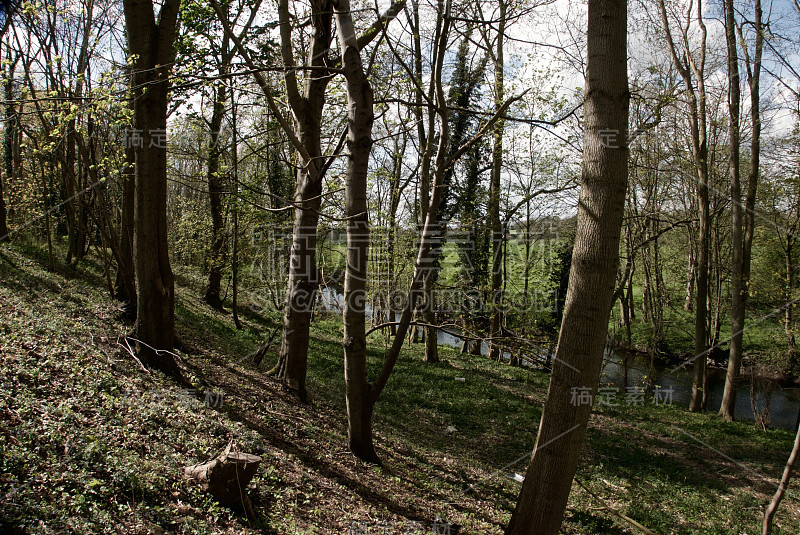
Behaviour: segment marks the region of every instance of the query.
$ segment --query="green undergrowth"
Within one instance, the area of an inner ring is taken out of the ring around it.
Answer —
[[[422,364],[422,345],[407,346],[376,408],[374,429],[382,468],[356,461],[347,451],[340,319],[333,313],[322,314],[314,321],[309,358],[309,405],[300,405],[264,372],[276,362],[274,349],[258,367],[247,358],[280,324],[280,315],[243,302],[239,312],[244,329],[236,330],[230,313],[215,312],[202,303],[202,276],[185,268],[177,270],[177,330],[183,351],[178,352],[195,382],[195,388],[179,387],[158,373],[145,371],[120,343],[132,327],[124,322],[119,305],[110,299],[100,265],[91,256],[72,269],[58,260],[50,273],[44,247],[22,243],[0,249],[0,533],[347,533],[353,525],[374,533],[436,532],[436,520],[460,526],[460,533],[499,534],[509,519],[520,485],[509,476],[523,474],[535,438],[549,379],[546,373],[509,367],[441,346],[439,364]],[[754,534],[792,444],[793,434],[784,430],[760,431],[749,423],[727,423],[709,414],[691,414],[678,406],[655,406],[649,402],[641,406],[600,407],[593,415],[563,529],[568,534],[641,533],[628,518],[659,534]],[[265,459],[249,490],[258,517],[253,523],[181,480],[181,467],[212,458],[230,442]],[[798,496],[790,489],[776,520],[775,534],[800,532]],[[377,332],[370,337],[369,370],[374,378],[386,352],[386,339]]]

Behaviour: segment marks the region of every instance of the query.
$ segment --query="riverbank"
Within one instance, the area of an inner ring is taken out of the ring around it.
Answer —
[[[375,411],[376,443],[385,466],[378,468],[356,461],[346,450],[340,317],[328,314],[314,324],[309,362],[309,390],[313,404],[298,406],[264,371],[274,363],[274,352],[258,367],[244,357],[263,342],[280,322],[279,314],[241,309],[245,329],[236,331],[231,316],[211,310],[201,301],[202,278],[190,271],[178,272],[177,331],[190,353],[179,353],[195,374],[196,388],[215,393],[214,403],[141,368],[116,342],[131,327],[119,320],[119,307],[108,298],[100,266],[90,258],[74,271],[57,262],[56,273],[48,273],[42,247],[3,246],[0,262],[0,385],[0,435],[5,444],[0,461],[0,530],[4,533],[342,533],[361,524],[376,531],[381,522],[389,533],[398,533],[421,521],[429,534],[437,518],[469,534],[501,534],[520,488],[512,474],[523,474],[533,444],[549,379],[546,373],[511,367],[441,347],[442,363],[424,366],[420,346],[407,347]],[[793,433],[780,429],[761,430],[746,422],[725,423],[711,414],[690,414],[674,403],[630,400],[622,393],[615,404],[596,403],[563,531],[568,534],[640,534],[621,514],[660,534],[754,534],[791,448]],[[258,520],[251,525],[180,479],[180,467],[213,457],[231,440],[265,460],[250,489]],[[800,505],[791,492],[777,516],[775,533],[796,533],[800,522]],[[385,340],[377,333],[370,338],[369,365],[374,374],[385,351]]]

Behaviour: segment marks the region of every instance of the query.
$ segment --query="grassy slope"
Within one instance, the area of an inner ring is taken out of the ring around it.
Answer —
[[[60,265],[55,273],[47,273],[40,248],[16,246],[0,250],[0,533],[345,533],[352,522],[365,522],[376,534],[379,523],[394,526],[385,533],[401,533],[415,521],[431,522],[438,517],[462,526],[462,533],[501,533],[520,486],[504,474],[524,471],[547,387],[547,375],[502,366],[442,348],[445,363],[422,366],[419,346],[406,350],[377,408],[375,430],[384,468],[370,467],[353,459],[346,450],[340,322],[332,315],[315,323],[310,360],[309,390],[314,400],[311,406],[296,407],[276,383],[254,366],[242,359],[277,325],[278,315],[246,312],[244,331],[235,331],[230,316],[212,312],[200,302],[200,282],[188,272],[178,277],[178,333],[192,351],[182,356],[198,378],[198,389],[223,392],[223,407],[210,407],[156,374],[148,374],[116,344],[129,327],[120,322],[115,305],[108,299],[98,267],[89,260],[74,273]],[[678,407],[602,407],[592,418],[587,444],[564,527],[564,533],[638,533],[610,510],[619,510],[657,533],[757,533],[761,512],[791,446],[792,434],[782,430],[759,432],[749,423],[726,424],[709,415],[690,415]],[[261,521],[252,526],[181,481],[179,467],[208,459],[232,439],[244,450],[264,456],[264,463],[250,490]],[[798,533],[800,509],[796,495],[789,495],[779,515],[777,533]],[[385,342],[376,334],[371,347],[371,364],[376,370]]]

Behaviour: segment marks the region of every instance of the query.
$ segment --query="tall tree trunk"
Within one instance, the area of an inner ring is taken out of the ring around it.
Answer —
[[[595,393],[598,385],[619,258],[619,247],[627,184],[627,140],[629,94],[627,78],[627,3],[623,0],[589,0],[588,17],[583,166],[576,237],[562,324],[547,397],[541,419],[536,444],[512,518],[506,531],[508,535],[554,535],[558,533],[564,514],[591,410],[591,405],[570,403],[576,388],[588,388]],[[617,132],[616,143],[609,143],[600,135],[603,130]]]
[[[691,12],[687,12],[687,24],[696,24],[700,29],[699,57],[695,57],[689,47],[688,37],[684,34],[686,50],[679,52],[675,44],[669,23],[664,0],[659,0],[658,4],[663,28],[673,63],[683,79],[687,95],[691,137],[691,151],[696,170],[697,183],[695,191],[699,214],[699,233],[696,257],[695,275],[697,286],[695,298],[695,354],[692,396],[689,409],[694,412],[702,409],[705,389],[707,356],[708,264],[710,220],[708,180],[709,176],[707,136],[707,121],[705,77],[706,44],[707,32],[703,17],[703,9],[702,0],[696,2],[696,20],[691,20]]]
[[[358,348],[354,342],[358,340],[362,333],[364,319],[363,308],[358,318],[355,310],[350,310],[352,304],[348,302],[348,313],[353,315],[352,320],[346,317],[346,333],[351,332],[352,336],[345,336],[346,364],[346,389],[348,397],[348,417],[351,448],[355,454],[367,460],[376,461],[371,435],[371,418],[374,407],[397,362],[415,310],[421,297],[424,277],[430,272],[434,258],[432,253],[439,223],[438,211],[446,190],[445,173],[485,132],[508,109],[509,101],[495,114],[482,131],[455,153],[448,156],[446,149],[449,140],[448,113],[447,103],[441,81],[442,72],[450,23],[450,2],[439,1],[441,27],[434,50],[434,67],[431,76],[435,86],[436,112],[439,118],[439,135],[430,201],[426,212],[413,275],[396,333],[379,373],[372,384],[367,383],[365,358],[360,355],[365,349]],[[357,118],[359,112],[366,113],[364,89],[367,85],[355,74],[348,81],[348,96],[358,98],[359,106],[350,105],[349,116]],[[341,26],[347,11],[346,0],[341,0],[336,4],[340,38],[347,45],[345,52],[351,55],[354,63],[357,49],[348,43],[351,32]],[[367,259],[368,251],[365,245],[352,252],[348,251],[348,266],[358,258]],[[357,298],[360,283],[355,280],[357,273],[354,269],[349,289]],[[357,163],[366,169],[368,154],[360,155],[365,161],[355,160],[351,151],[348,167]],[[364,133],[366,121],[362,118],[358,128],[348,132],[349,137]],[[353,227],[356,236],[366,231]],[[357,206],[348,206],[356,216]],[[351,68],[345,67],[345,72],[350,72]],[[362,136],[360,143],[367,143]],[[363,371],[363,377],[355,376]]]
[[[363,68],[350,10],[349,0],[334,0],[337,30],[346,82],[348,105],[348,135],[347,139],[348,155],[346,175],[347,259],[344,289],[345,306],[343,311],[344,331],[343,345],[349,448],[359,458],[372,462],[378,462],[372,439],[372,420],[373,404],[370,398],[370,385],[367,380],[366,359],[365,312],[370,233],[368,223],[367,178],[372,142],[371,134],[373,121],[373,94]]]
[[[694,250],[692,246],[693,241],[690,236],[689,241],[689,253],[687,262],[686,291],[684,306],[684,310],[688,311],[692,311],[693,307],[696,266],[695,263]]]
[[[66,263],[76,265],[84,255],[87,249],[88,231],[87,227],[88,217],[84,191],[87,182],[81,168],[80,158],[76,159],[76,131],[77,119],[73,117],[68,120],[67,124],[64,167],[65,192],[64,203],[67,214],[69,237]],[[79,106],[83,104],[82,98],[85,79],[89,64],[89,50],[94,1],[88,0],[84,7],[85,20],[82,30],[82,40],[76,66],[76,79],[74,91],[70,88],[71,103]]]
[[[318,212],[321,202],[322,184],[303,169],[298,169],[298,186],[295,201],[304,208],[295,210],[288,282],[284,310],[282,342],[278,362],[270,373],[275,375],[304,402],[307,398],[306,386],[307,358],[310,336],[309,332],[314,301],[319,283],[316,260]]]
[[[134,252],[137,298],[136,336],[140,342],[139,351],[146,363],[174,377],[180,377],[180,371],[174,358],[168,351],[174,347],[174,278],[168,254],[166,206],[167,198],[167,155],[165,141],[170,70],[175,58],[174,44],[177,32],[179,0],[163,0],[156,23],[153,3],[149,0],[123,0],[129,51],[135,59],[132,68],[134,126],[142,135],[143,143],[135,147]]]
[[[762,10],[760,0],[755,0],[755,53],[751,64],[749,54],[744,49],[748,75],[748,83],[750,92],[752,132],[750,165],[744,211],[741,205],[741,186],[733,182],[739,180],[738,158],[739,148],[738,120],[739,88],[738,55],[736,51],[736,28],[733,0],[725,0],[726,21],[726,37],[728,48],[730,80],[731,88],[731,108],[736,98],[737,129],[735,144],[732,137],[731,147],[736,150],[736,162],[735,177],[732,169],[731,193],[733,198],[733,234],[732,326],[730,354],[723,397],[719,414],[729,421],[733,421],[736,397],[736,383],[741,367],[746,307],[749,295],[749,281],[751,269],[752,245],[754,230],[754,214],[757,186],[760,170],[760,134],[761,130],[760,107],[760,76],[763,45]],[[733,135],[733,115],[731,115],[731,135]],[[731,154],[731,166],[735,162]],[[742,43],[746,48],[746,43],[742,38]]]
[[[7,103],[3,111],[5,123],[3,139],[3,159],[0,176],[0,243],[11,241],[7,221],[7,207],[4,198],[3,182],[8,183],[14,176],[14,148],[16,115],[13,103],[13,84],[14,70],[17,60],[11,60],[11,55],[9,49],[8,60],[8,72],[3,67],[4,80],[4,96]],[[0,32],[0,46],[4,35]],[[10,19],[10,14],[6,14],[6,18]],[[0,60],[2,57],[2,52],[0,52]]]
[[[6,204],[3,197],[3,181],[8,179],[9,177],[7,173],[3,172],[2,174],[6,177],[0,176],[0,243],[10,241],[9,230],[7,224],[7,213]]]
[[[641,251],[642,259],[643,276],[642,299],[642,323],[649,323],[651,319],[652,301],[651,276],[650,246],[644,246]]]
[[[742,275],[743,237],[743,217],[740,172],[740,80],[733,0],[724,0],[726,44],[727,42],[729,131],[730,146],[729,151],[729,170],[732,206],[731,229],[732,274],[731,279],[731,328],[730,355],[724,391],[719,414],[727,420],[732,422],[736,393],[735,381],[737,377],[741,360],[745,314],[744,281]]]
[[[389,328],[389,333],[392,337],[396,332],[396,326],[394,323],[396,320],[396,312],[393,300],[393,295],[396,288],[395,261],[396,238],[397,222],[397,209],[398,211],[402,191],[408,183],[408,182],[401,186],[401,181],[403,165],[402,155],[404,154],[406,145],[406,138],[403,133],[403,141],[402,148],[398,147],[393,156],[393,170],[391,182],[391,187],[389,207],[389,216],[387,234],[387,272],[388,286],[387,290],[388,316],[387,320],[392,324]]]
[[[711,253],[710,281],[709,286],[710,287],[708,301],[709,305],[708,342],[708,347],[714,347],[717,343],[721,329],[722,299],[722,275],[723,267],[721,264],[722,250],[722,240],[719,222],[719,218],[714,217],[713,230],[713,249]]]
[[[231,265],[232,277],[232,313],[235,325],[237,329],[242,329],[242,325],[239,318],[238,311],[238,251],[239,229],[239,189],[238,160],[237,104],[235,99],[234,90],[234,79],[231,77],[230,97],[231,95],[231,119],[232,141],[231,151],[232,161],[233,192],[234,196],[233,201],[233,236]]]
[[[492,164],[489,199],[489,223],[491,228],[492,258],[491,287],[491,311],[489,335],[490,341],[488,357],[493,360],[500,360],[502,354],[499,343],[499,339],[502,330],[503,268],[503,231],[500,214],[501,179],[503,160],[503,144],[504,122],[501,118],[494,126],[492,153]],[[504,76],[504,42],[506,22],[507,4],[505,0],[499,0],[498,31],[495,51],[493,57],[495,80],[495,110],[499,109],[505,99]]]
[[[793,299],[793,280],[795,271],[793,259],[793,250],[794,236],[790,233],[787,237],[787,243],[785,253],[786,280],[784,292],[785,308],[785,332],[787,339],[787,344],[790,352],[794,352],[796,348],[795,336],[793,326],[793,310],[794,306]]]
[[[297,172],[296,203],[288,279],[284,309],[282,340],[278,362],[271,372],[303,401],[307,399],[306,384],[307,360],[313,305],[319,283],[316,254],[317,244],[317,228],[321,203],[322,181],[319,164],[322,152],[320,139],[322,115],[325,102],[325,91],[331,77],[321,68],[328,64],[327,54],[331,41],[332,8],[329,0],[314,0],[311,5],[312,37],[310,51],[313,64],[321,69],[312,72],[307,82],[304,94],[300,95],[294,73],[286,78],[290,86],[289,99],[296,121],[295,130],[306,155],[301,157]],[[294,60],[290,50],[292,45],[291,40],[288,1],[282,0],[279,6],[281,21],[282,50],[285,67],[294,68]]]
[[[67,229],[68,234],[67,238],[68,248],[66,255],[66,263],[70,265],[77,265],[84,252],[84,234],[81,222],[82,205],[84,200],[79,193],[75,169],[75,147],[74,134],[76,121],[72,119],[67,123],[66,142],[60,151],[63,160],[62,167],[64,171],[63,175],[62,198],[64,208],[66,213]]]
[[[415,112],[418,118],[418,130],[419,144],[422,151],[420,168],[419,193],[419,213],[420,235],[423,231],[424,219],[431,202],[431,196],[432,176],[431,172],[435,142],[434,129],[434,118],[435,114],[433,109],[428,110],[429,133],[426,133],[425,124],[422,120],[423,112],[421,91],[416,91],[415,96],[416,105]],[[424,278],[420,303],[420,309],[415,311],[418,320],[432,326],[435,322],[434,307],[434,290],[437,273],[436,260],[437,253],[435,245],[433,252],[434,257]],[[423,361],[430,363],[434,363],[439,361],[436,329],[431,326],[419,326],[415,325],[412,330],[412,341],[416,342],[421,332],[425,344]],[[419,2],[412,2],[413,18],[415,31],[413,37],[415,73],[417,84],[421,87],[423,78],[421,41],[419,33]],[[442,21],[438,20],[436,28],[437,37],[442,30]],[[429,87],[429,99],[435,81],[431,80]],[[437,233],[442,232],[438,224],[435,228]]]
[[[220,159],[222,152],[219,139],[227,95],[225,83],[220,83],[216,88],[211,121],[210,122],[207,173],[207,181],[209,192],[209,204],[212,222],[212,240],[209,252],[209,266],[208,283],[206,287],[204,298],[205,302],[215,309],[222,309],[221,289],[222,269],[224,265],[224,257],[225,235],[222,200],[222,182],[220,174]]]
[[[709,215],[707,174],[700,172],[698,176],[698,203],[700,207],[699,244],[697,267],[697,284],[695,306],[695,335],[694,352],[695,356],[692,395],[689,409],[693,412],[702,410],[706,379],[707,357],[707,312],[708,281]]]
[[[125,303],[125,313],[132,318],[136,318],[136,287],[133,248],[134,230],[135,178],[135,150],[133,146],[127,146],[125,150],[125,167],[122,174],[121,222],[119,235],[120,253],[118,261],[118,269],[115,287],[116,298]]]

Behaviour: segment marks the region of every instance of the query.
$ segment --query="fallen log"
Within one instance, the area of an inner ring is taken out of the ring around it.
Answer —
[[[184,478],[187,482],[199,484],[202,489],[209,492],[221,505],[232,507],[241,506],[249,520],[255,520],[254,510],[246,491],[247,486],[254,476],[262,460],[259,456],[232,450],[234,446],[230,443],[220,455],[203,463],[184,467]]]

